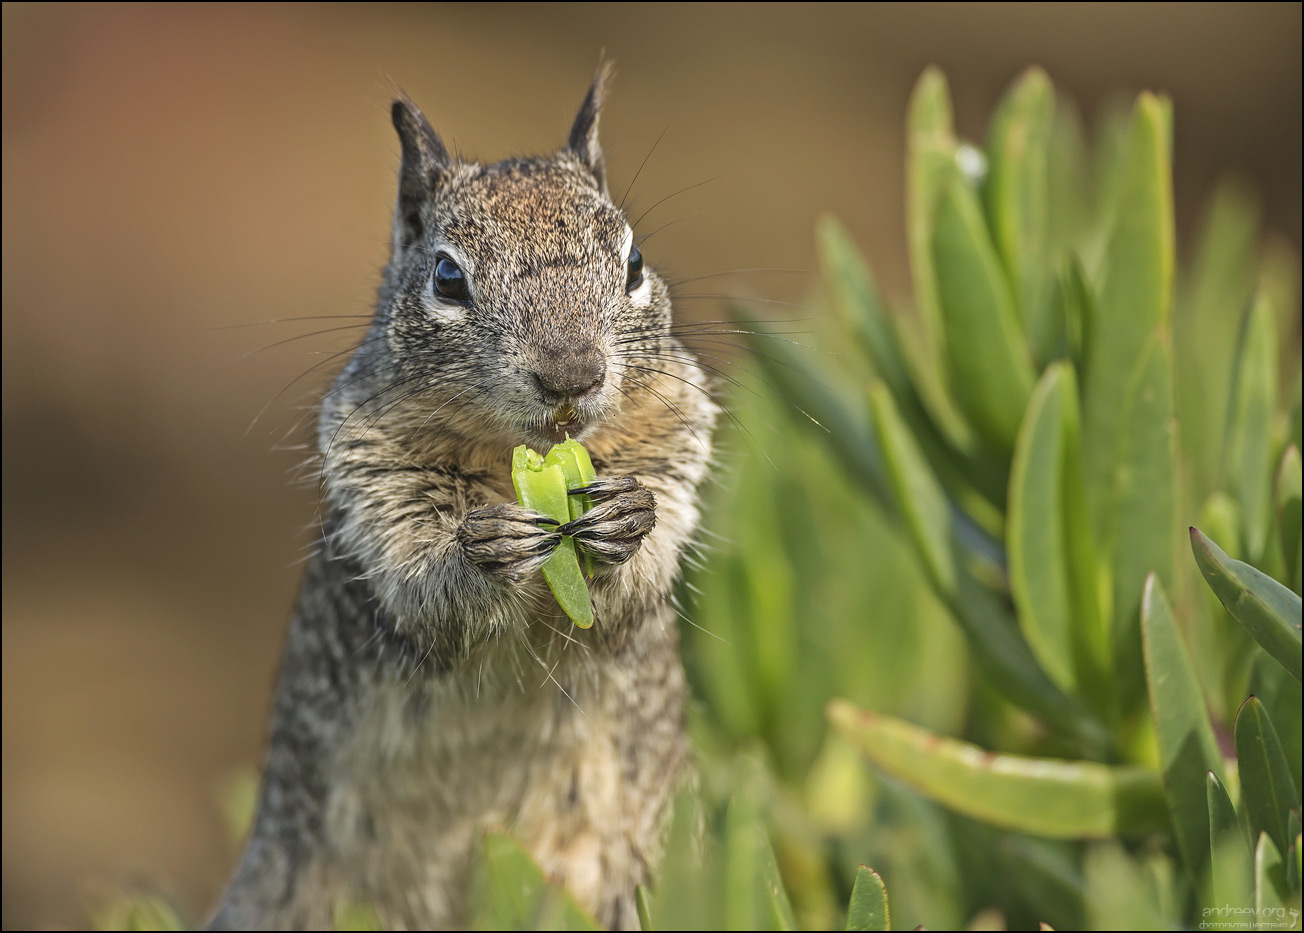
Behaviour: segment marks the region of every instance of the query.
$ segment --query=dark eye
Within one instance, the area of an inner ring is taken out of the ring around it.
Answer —
[[[639,286],[643,280],[643,257],[637,245],[632,244],[627,266],[626,292],[630,292]]]
[[[469,300],[469,291],[466,277],[461,268],[453,260],[446,256],[440,256],[437,261],[434,273],[434,287],[439,295],[449,300],[463,302]]]

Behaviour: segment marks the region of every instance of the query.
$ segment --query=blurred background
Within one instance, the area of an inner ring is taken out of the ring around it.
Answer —
[[[629,197],[641,234],[674,222],[643,251],[678,278],[735,269],[814,270],[813,223],[833,210],[857,238],[890,298],[909,294],[903,219],[903,120],[909,91],[926,64],[940,64],[950,80],[960,132],[978,138],[1002,89],[1029,64],[1040,64],[1089,117],[1117,95],[1149,87],[1174,97],[1179,254],[1216,179],[1234,174],[1259,196],[1265,225],[1299,250],[1301,215],[1301,17],[1299,4],[561,5],[7,5],[3,6],[3,927],[77,926],[97,884],[147,882],[200,911],[213,902],[235,858],[217,802],[222,783],[258,761],[278,650],[315,509],[314,489],[292,483],[304,405],[326,384],[351,336],[329,320],[231,328],[269,319],[367,313],[385,251],[398,147],[386,113],[393,86],[403,87],[462,154],[490,160],[560,145],[603,48],[619,70],[602,126],[613,190],[623,191],[652,149]],[[799,302],[816,290],[816,276],[798,272],[708,279],[697,293]],[[719,318],[721,298],[688,298],[677,309],[684,318]],[[961,650],[938,622],[936,651]],[[809,312],[776,304],[773,318],[803,318]]]

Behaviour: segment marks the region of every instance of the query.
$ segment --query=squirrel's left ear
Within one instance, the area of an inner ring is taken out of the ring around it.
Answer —
[[[599,65],[591,85],[572,126],[567,147],[593,174],[603,192],[606,193],[605,167],[598,134],[601,109],[613,69],[610,61],[604,60]]]
[[[451,161],[446,148],[420,109],[404,94],[392,103],[391,118],[400,140],[402,154],[399,175],[399,190],[394,225],[394,243],[396,248],[407,248],[422,237],[424,232],[422,213],[424,206],[450,168]]]

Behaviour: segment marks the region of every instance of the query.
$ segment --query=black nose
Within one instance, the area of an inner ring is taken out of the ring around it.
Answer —
[[[554,403],[575,398],[599,388],[605,380],[606,363],[603,357],[596,349],[554,356],[542,362],[532,375],[546,402]]]

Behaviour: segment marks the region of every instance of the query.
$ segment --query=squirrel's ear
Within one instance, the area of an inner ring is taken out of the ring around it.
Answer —
[[[407,247],[420,238],[424,232],[421,208],[450,167],[450,158],[444,145],[418,107],[405,95],[394,101],[391,110],[392,122],[399,135],[402,153],[400,169],[398,199],[395,220],[395,245]]]
[[[567,147],[593,174],[602,190],[606,192],[605,169],[599,138],[599,121],[601,109],[612,73],[612,64],[604,59],[599,65],[591,85],[572,126]]]

